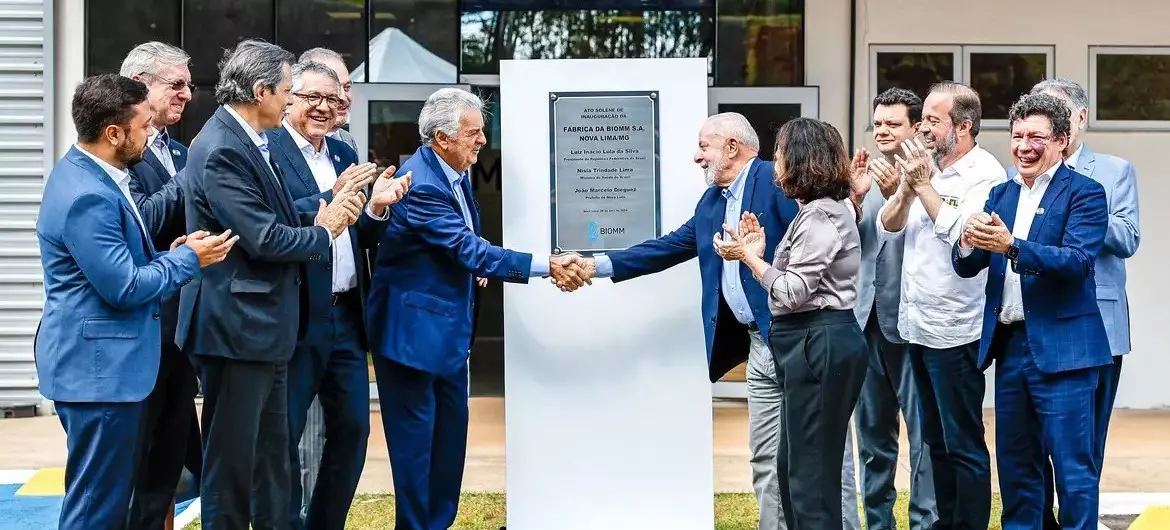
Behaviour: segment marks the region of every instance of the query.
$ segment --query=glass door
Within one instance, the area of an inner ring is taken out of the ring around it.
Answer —
[[[381,167],[392,165],[399,167],[421,144],[418,128],[418,117],[427,98],[441,88],[454,87],[470,90],[468,85],[363,83],[355,83],[352,88],[352,100],[350,115],[350,130],[358,145],[359,159],[377,164]]]
[[[708,111],[710,115],[726,112],[736,112],[744,115],[754,128],[761,142],[759,158],[771,161],[773,157],[777,133],[785,123],[797,117],[819,118],[819,87],[711,87],[708,92]],[[746,374],[746,362],[735,368],[712,386],[713,397],[745,399],[747,395]]]

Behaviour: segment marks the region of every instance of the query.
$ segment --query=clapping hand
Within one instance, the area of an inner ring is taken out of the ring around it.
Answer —
[[[763,258],[766,241],[765,233],[755,214],[744,211],[737,232],[734,227],[724,225],[723,229],[732,239],[728,241],[722,238],[720,233],[715,234],[713,240],[716,252],[725,260],[732,261],[743,261],[750,255],[759,258]]]
[[[342,192],[342,190],[347,183],[351,183],[352,189],[357,190],[362,190],[372,182],[377,173],[377,166],[373,163],[364,163],[362,164],[352,164],[339,175],[333,186],[332,190],[335,195]]]
[[[930,181],[935,172],[936,168],[931,152],[925,146],[919,137],[914,138],[903,141],[902,148],[905,158],[895,154],[895,159],[905,176],[905,184],[915,191],[931,185]]]
[[[333,238],[339,237],[340,233],[354,223],[360,215],[366,200],[364,193],[356,189],[357,180],[351,179],[346,181],[334,195],[332,201],[327,204],[324,199],[319,199],[319,209],[314,224],[325,227],[330,233]]]
[[[861,202],[872,186],[873,178],[868,168],[870,157],[868,152],[865,148],[861,148],[856,151],[851,164],[851,192],[853,197],[859,202]]]
[[[890,198],[897,190],[901,180],[897,170],[885,158],[876,157],[870,159],[869,166],[869,170],[871,177],[877,184],[884,198]]]
[[[370,199],[373,214],[379,217],[383,216],[385,208],[396,203],[402,199],[409,190],[412,180],[412,172],[408,171],[402,176],[397,178],[393,176],[396,170],[394,166],[389,166],[375,182],[373,188]]]
[[[960,242],[961,246],[973,247],[992,252],[1006,254],[1014,240],[1013,236],[996,212],[989,215],[983,212],[979,212],[968,219]]]

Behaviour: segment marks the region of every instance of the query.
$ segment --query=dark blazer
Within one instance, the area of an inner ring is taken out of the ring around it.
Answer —
[[[159,252],[167,251],[174,240],[186,234],[183,193],[181,183],[182,171],[186,164],[187,148],[173,138],[168,145],[176,170],[176,176],[172,178],[166,168],[148,145],[143,160],[129,168],[131,179],[129,185],[131,193],[151,237],[154,249]],[[174,343],[179,301],[179,291],[174,291],[163,298],[161,311],[162,337],[164,343]]]
[[[262,153],[238,121],[221,106],[205,124],[191,146],[184,174],[187,232],[203,229],[216,234],[230,228],[240,239],[224,261],[206,269],[203,276],[182,289],[176,342],[187,354],[225,357],[234,359],[267,362],[286,362],[291,358],[306,316],[307,295],[301,279],[305,262],[329,261],[331,234],[321,226],[301,227],[289,190],[281,184],[274,165],[266,163]]]
[[[1020,276],[1028,341],[1037,367],[1044,373],[1055,373],[1107,365],[1113,362],[1098,303],[1095,279],[1095,262],[1105,240],[1108,221],[1108,210],[1105,191],[1101,184],[1060,164],[1043,196],[1026,240],[1018,240],[1019,256],[1010,265]],[[984,268],[989,268],[979,362],[982,369],[989,367],[998,353],[996,331],[1002,304],[1002,294],[1008,262],[1005,255],[977,249],[967,257],[960,257],[957,241],[952,250],[953,267],[960,277],[973,278]],[[1012,180],[992,188],[984,209],[988,213],[997,212],[1009,230],[1013,228],[1021,186]]]
[[[722,272],[725,262],[715,251],[712,240],[714,234],[722,232],[726,203],[719,186],[710,186],[697,203],[693,217],[676,230],[657,239],[644,242],[629,248],[607,254],[613,266],[613,282],[618,282],[661,271],[698,256],[702,287],[702,312],[710,378],[713,383],[748,358],[750,339],[746,332],[735,333],[734,328],[716,327],[720,315],[738,325],[730,310],[721,311],[721,306],[725,307],[721,292]],[[773,183],[774,164],[757,158],[752,163],[744,188],[743,209],[755,213],[765,231],[766,240],[764,261],[771,263],[775,249],[784,236],[788,225],[800,210],[795,201],[789,198]],[[753,276],[750,269],[741,262],[726,264],[739,266],[741,283],[760,332],[766,341],[772,315],[768,307],[768,294]]]
[[[282,178],[294,201],[294,206],[304,225],[312,225],[319,208],[319,200],[332,201],[333,190],[321,191],[293,137],[283,126],[266,132],[272,147],[273,159],[282,171]],[[334,339],[331,331],[332,259],[308,263],[305,268],[305,278],[308,292],[309,326],[300,342],[326,346]],[[370,269],[365,250],[376,247],[388,223],[371,218],[363,210],[363,215],[349,229],[351,247],[357,274],[357,287],[364,302],[369,291]],[[341,141],[326,137],[326,144],[330,158],[338,175],[351,165],[358,163],[357,153]],[[367,347],[364,320],[365,307],[362,303],[362,321],[357,323],[360,344],[363,349]]]
[[[467,178],[460,180],[461,190],[471,214],[474,230],[467,226],[452,187],[433,150],[424,145],[397,170],[400,175],[412,171],[412,186],[404,198],[392,207],[389,223],[377,252],[371,292],[368,299],[367,328],[372,353],[425,372],[446,376],[465,368],[471,346],[475,276],[517,283],[528,283],[533,255],[496,247],[481,237],[479,213]]]

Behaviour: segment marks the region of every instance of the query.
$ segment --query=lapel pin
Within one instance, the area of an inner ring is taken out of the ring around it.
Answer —
[[[1043,215],[1045,211],[1044,208],[1040,207],[1036,209],[1036,215]]]
[[[174,156],[181,156],[181,154],[178,149],[174,149],[171,151]]]
[[[336,162],[340,162],[340,159],[338,155],[334,155],[333,158],[334,161]]]

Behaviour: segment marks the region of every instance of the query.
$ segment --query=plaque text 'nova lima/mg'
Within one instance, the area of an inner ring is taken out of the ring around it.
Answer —
[[[624,91],[620,92],[549,92],[551,197],[551,245],[553,253],[574,252],[587,255],[623,249],[660,236],[660,174],[659,99],[657,91]]]

